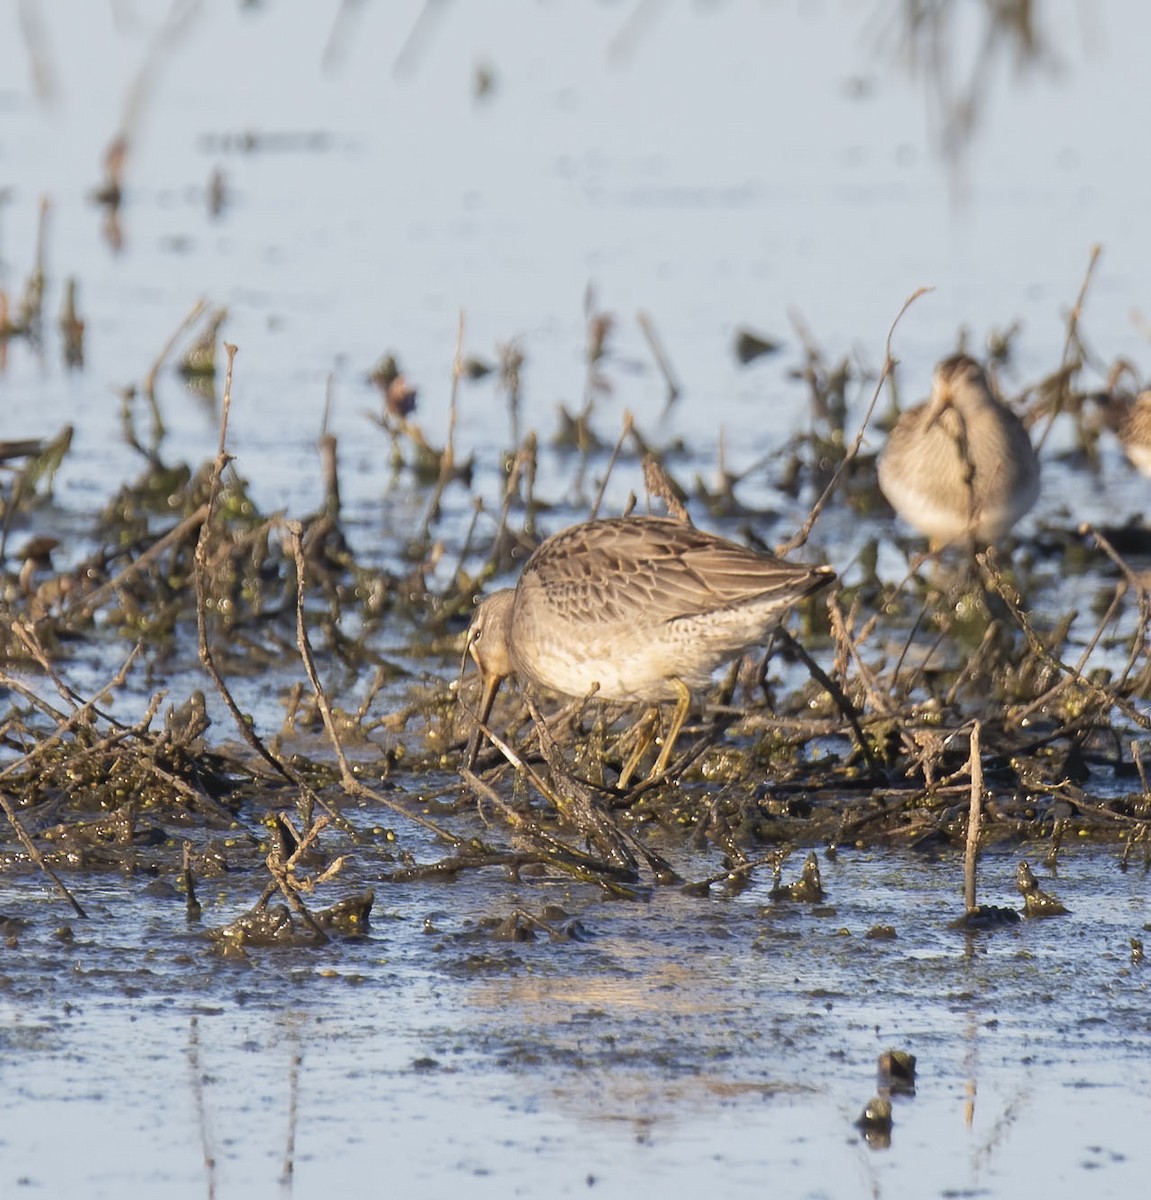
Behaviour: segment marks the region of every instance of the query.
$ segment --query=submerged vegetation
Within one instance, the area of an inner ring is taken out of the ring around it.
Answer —
[[[625,761],[658,754],[658,715],[590,699],[566,704],[510,688],[490,720],[488,744],[473,771],[463,765],[463,747],[475,727],[479,681],[458,667],[474,602],[498,579],[511,580],[531,549],[560,525],[598,512],[608,474],[642,467],[649,503],[758,545],[757,516],[740,498],[741,480],[721,469],[719,487],[677,478],[675,460],[628,415],[614,442],[603,434],[597,402],[611,388],[608,348],[615,318],[588,301],[584,407],[560,418],[578,494],[598,492],[583,510],[552,516],[538,487],[539,431],[518,433],[523,348],[509,342],[492,363],[467,353],[461,319],[448,437],[439,446],[418,422],[418,394],[391,354],[371,373],[381,396],[377,420],[396,472],[423,495],[425,520],[382,547],[358,548],[342,522],[337,439],[324,430],[318,448],[325,503],[302,519],[260,512],[226,444],[230,406],[243,404],[242,357],[215,358],[223,312],[198,305],[123,406],[123,433],[143,467],[83,529],[57,530],[52,477],[70,451],[70,429],[3,445],[0,800],[8,823],[5,869],[46,871],[79,911],[78,874],[108,869],[170,879],[198,917],[197,881],[245,870],[256,879],[253,911],[218,934],[219,946],[318,940],[363,928],[376,885],[487,868],[564,873],[626,896],[659,884],[740,887],[757,871],[773,872],[782,896],[780,867],[794,847],[1046,840],[1048,864],[1072,838],[1114,841],[1147,865],[1151,800],[1141,750],[1149,716],[1148,587],[1135,562],[1150,549],[1144,528],[1038,527],[1030,538],[927,554],[887,515],[861,435],[898,374],[890,349],[874,372],[831,360],[810,340],[792,378],[809,395],[810,427],[769,465],[777,488],[812,499],[811,517],[780,552],[796,552],[836,509],[861,513],[875,534],[828,595],[809,596],[757,659],[736,664],[683,734],[666,773],[618,787]],[[1091,364],[1077,331],[1090,276],[1068,322],[1065,359],[1012,400],[1040,446],[1053,421],[1074,423],[1076,468],[1091,471],[1100,429],[1085,379],[1098,372],[1109,404],[1122,403],[1123,367]],[[472,490],[476,464],[454,442],[458,389],[485,386],[508,403],[517,440],[504,454],[504,487],[496,520],[475,516],[462,541],[441,516],[448,489]],[[192,383],[224,377],[218,456],[203,464],[169,458],[155,382],[182,336],[193,341],[175,370]],[[686,881],[674,865],[682,838],[714,848],[714,875]],[[5,339],[45,337],[34,280]],[[680,393],[666,352],[648,317],[641,324],[672,403]],[[109,665],[104,683],[83,693],[71,680],[76,661],[94,658]],[[83,361],[73,298],[60,343],[69,362]],[[336,909],[312,911],[318,884],[343,888]],[[1090,611],[1069,609],[1061,585],[1080,578]],[[141,715],[123,722],[114,713],[121,693],[141,698]],[[244,711],[235,693],[258,679],[259,717]],[[768,340],[741,333],[737,354],[774,352]],[[378,651],[382,632],[405,646],[403,667]],[[898,578],[879,573],[891,545],[901,548]],[[266,727],[273,696],[286,712],[280,729]],[[1012,356],[1007,333],[990,355],[1000,366]],[[141,396],[152,421],[146,437],[136,427]],[[196,682],[173,695],[171,680]]]

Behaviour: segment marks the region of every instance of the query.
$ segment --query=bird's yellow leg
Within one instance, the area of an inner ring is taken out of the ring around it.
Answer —
[[[654,739],[656,724],[658,720],[658,708],[648,709],[641,721],[644,728],[637,730],[636,745],[623,767],[616,786],[621,790],[626,789],[637,769],[640,762]]]
[[[648,778],[656,778],[665,772],[678,737],[686,720],[691,704],[691,692],[681,680],[672,678],[671,683],[677,694],[677,701],[671,724],[658,757]]]

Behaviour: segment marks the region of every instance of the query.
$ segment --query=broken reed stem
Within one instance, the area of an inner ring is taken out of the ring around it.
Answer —
[[[329,699],[319,679],[306,626],[304,601],[305,597],[306,566],[302,548],[302,527],[299,521],[290,519],[286,523],[289,550],[294,560],[297,580],[297,642],[302,661],[340,768],[342,783],[346,789],[357,781],[347,761],[336,728]]]
[[[596,799],[589,785],[577,778],[563,760],[558,744],[534,701],[529,696],[527,703],[545,761],[556,780],[567,780],[567,789],[558,808],[559,813],[598,848],[602,847],[614,867],[633,872],[637,869],[636,853],[644,860],[659,883],[683,882],[668,861],[656,852],[648,849],[635,835],[618,824]]]
[[[1137,769],[1141,782],[1144,798],[1151,796],[1151,790],[1148,786],[1148,779],[1146,774],[1139,744],[1137,740],[1132,740],[1131,745],[1131,749],[1132,757]]]
[[[58,721],[57,728],[49,735],[37,741],[36,745],[24,755],[0,769],[0,782],[9,775],[24,768],[58,744],[65,734],[84,722],[90,713],[97,712],[99,703],[115,689],[124,683],[130,666],[141,650],[138,644],[130,651],[120,668],[109,682],[89,700],[81,704],[66,718],[56,712],[52,714]],[[0,672],[0,684],[22,694],[27,694],[19,681]]]
[[[33,863],[46,875],[50,878],[63,897],[70,905],[78,917],[86,919],[88,914],[52,867],[45,860],[20,821],[16,812],[4,790],[0,788],[0,806],[19,840],[24,847]]]
[[[142,390],[152,406],[155,420],[160,421],[155,399],[155,387],[157,376],[179,339],[200,317],[208,308],[208,302],[202,298],[196,302],[171,335],[142,382]],[[229,379],[234,351],[234,347],[229,350]]]
[[[126,673],[127,665],[88,702],[84,702],[74,690],[61,677],[40,642],[34,627],[22,621],[15,621],[11,627],[11,631],[25,652],[54,685],[61,699],[74,709],[83,706],[91,708],[103,719],[116,723],[113,718],[95,708],[101,699],[110,696],[113,687],[123,683]],[[58,720],[62,717],[58,710],[52,709],[49,715]],[[138,645],[129,656],[128,663],[140,649]],[[38,705],[43,711],[48,712],[47,702]]]
[[[1138,662],[1145,653],[1148,627],[1151,622],[1151,594],[1142,579],[1119,554],[1107,538],[1091,524],[1085,523],[1079,527],[1080,535],[1089,533],[1096,543],[1118,568],[1137,596],[1138,620],[1132,639],[1128,659],[1121,674],[1113,686],[1117,688],[1124,686]]]
[[[816,501],[803,525],[794,536],[775,550],[776,556],[783,557],[805,544],[819,516],[838,486],[840,479],[852,461],[858,456],[867,429],[879,400],[884,383],[894,370],[896,363],[891,350],[892,339],[896,328],[904,315],[917,299],[933,290],[931,287],[919,287],[907,298],[889,328],[885,345],[885,358],[872,398],[856,435],[823,492]]]
[[[490,561],[495,565],[499,555],[499,549],[507,534],[512,507],[516,502],[526,470],[534,459],[536,451],[535,434],[529,434],[524,445],[517,449],[510,463],[504,488],[496,537],[493,540],[493,555]]]
[[[976,889],[977,861],[982,809],[983,779],[980,738],[981,730],[980,722],[975,720],[970,737],[970,750],[969,765],[971,782],[970,791],[970,802],[964,864],[965,906],[969,914],[977,910]]]
[[[1047,421],[1040,435],[1035,441],[1035,450],[1037,454],[1041,451],[1056,418],[1063,410],[1068,388],[1069,372],[1068,368],[1071,352],[1078,335],[1078,326],[1094,271],[1101,256],[1102,248],[1101,244],[1094,244],[1091,249],[1087,269],[1075,302],[1069,314],[1066,333],[1059,374],[1061,382],[1055,403],[1049,411]]]
[[[1140,711],[1126,698],[1088,678],[1054,654],[1037,634],[1023,605],[1022,599],[1015,588],[1004,577],[996,565],[994,551],[990,547],[976,555],[976,561],[982,569],[986,585],[1004,601],[1027,640],[1029,650],[1048,666],[1067,678],[1075,681],[1103,707],[1115,707],[1142,729],[1151,729],[1151,717]],[[1036,707],[1034,702],[1022,711],[1026,712]]]
[[[186,919],[190,924],[199,921],[202,914],[202,907],[196,895],[194,878],[191,866],[191,844],[185,841],[182,846],[182,861],[181,878],[185,892],[185,905]]]
[[[102,699],[123,684],[130,666],[139,652],[140,646],[135,646],[113,678],[90,700],[80,705],[64,719],[60,720],[52,734],[38,741],[31,751],[0,769],[0,780],[26,766],[58,744],[66,733],[83,723]],[[86,919],[88,914],[56,872],[47,862],[23,826],[6,793],[0,787],[0,806],[22,845],[37,868],[50,878],[61,894],[80,918]],[[0,673],[0,680],[6,686],[16,681],[9,681]]]
[[[74,609],[69,610],[68,617],[82,620],[94,613],[112,594],[119,591],[146,569],[171,546],[179,543],[192,532],[201,528],[209,516],[210,506],[205,503],[153,543],[113,578],[80,598]]]
[[[643,478],[649,504],[653,497],[663,501],[670,517],[691,527],[692,521],[678,493],[677,486],[655,454],[649,453],[644,458],[642,464]]]
[[[338,521],[341,509],[338,461],[338,444],[336,436],[330,431],[330,420],[333,401],[333,377],[330,372],[327,382],[323,415],[318,447],[323,482],[324,508],[325,514],[334,521]]]
[[[560,801],[541,776],[486,724],[479,720],[478,713],[473,710],[467,710],[474,721],[477,732],[489,741],[504,757],[515,770],[522,771],[530,783],[559,811],[561,807]],[[468,774],[472,773],[469,769]]]
[[[228,360],[220,418],[218,452],[213,465],[206,513],[201,524],[194,555],[198,649],[200,660],[224,701],[242,737],[280,777],[293,784],[297,783],[295,777],[279,759],[269,751],[240,710],[216,664],[209,639],[207,623],[208,589],[208,546],[213,516],[218,500],[222,474],[231,458],[227,451],[227,433],[230,410],[234,360],[238,347],[225,343]]]
[[[625,441],[634,431],[634,419],[630,410],[625,410],[620,435],[614,447],[589,514],[589,519],[593,520],[597,518],[600,510],[609,480],[614,469]]]
[[[827,598],[828,613],[833,637],[844,652],[844,662],[854,661],[860,682],[864,689],[868,701],[876,712],[885,716],[892,716],[897,711],[889,697],[881,687],[871,668],[864,660],[857,640],[850,635],[836,591]]]
[[[785,628],[781,626],[776,633],[806,665],[811,675],[824,689],[835,704],[841,715],[850,725],[857,747],[873,775],[882,776],[883,769],[863,730],[856,710],[850,699],[843,690],[819,665],[807,652],[799,641]],[[843,636],[847,636],[840,612],[839,623]]]
[[[45,268],[48,218],[51,208],[51,200],[46,194],[40,197],[34,264],[32,272],[27,281],[22,304],[21,322],[27,330],[32,331],[40,327],[43,314],[43,302],[46,280]]]
[[[318,944],[323,945],[330,941],[328,935],[316,921],[298,894],[294,880],[283,865],[274,861],[274,854],[269,854],[265,862],[274,882],[274,886],[280,893],[288,904],[301,918],[315,937]]]
[[[302,526],[298,521],[288,520],[287,525],[289,551],[293,558],[297,579],[297,643],[303,665],[313,691],[328,736],[339,763],[342,786],[348,794],[362,797],[386,807],[434,833],[449,844],[460,845],[463,839],[451,834],[430,820],[405,808],[384,794],[370,788],[356,777],[345,755],[336,727],[331,704],[319,678],[307,629],[305,612],[306,568],[302,546]],[[333,806],[321,800],[322,804],[347,832],[350,828],[346,820]]]
[[[440,456],[439,472],[434,492],[429,504],[419,541],[424,547],[431,541],[431,528],[438,520],[441,512],[442,498],[455,468],[454,439],[458,416],[458,405],[459,383],[464,371],[463,350],[465,327],[465,314],[461,308],[458,319],[457,334],[451,377],[448,426],[445,444]]]
[[[673,369],[648,313],[644,309],[637,312],[636,318],[658,368],[664,379],[667,390],[666,402],[670,406],[680,395],[680,387]]]
[[[1091,657],[1108,626],[1115,620],[1123,600],[1127,592],[1127,583],[1121,580],[1116,584],[1113,595],[1093,635],[1088,641],[1073,668],[1076,675],[1080,675],[1086,669]]]
[[[460,767],[460,778],[479,798],[487,801],[502,814],[512,828],[522,837],[535,843],[537,852],[548,865],[586,882],[596,883],[609,890],[631,882],[631,873],[573,848],[544,829],[533,819],[518,812],[491,787],[468,768]]]

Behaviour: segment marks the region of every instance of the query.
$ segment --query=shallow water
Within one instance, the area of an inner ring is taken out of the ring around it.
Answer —
[[[315,449],[329,373],[335,377],[333,427],[343,440],[345,500],[369,541],[395,510],[379,511],[386,440],[363,417],[379,403],[365,373],[390,348],[421,391],[419,414],[432,441],[442,440],[459,313],[466,314],[465,349],[492,358],[497,342],[519,341],[526,355],[523,424],[550,436],[557,402],[578,407],[584,388],[584,289],[618,319],[597,428],[611,442],[627,407],[644,430],[659,423],[665,392],[634,316],[648,310],[684,390],[665,427],[711,468],[723,426],[734,469],[749,466],[807,424],[805,389],[787,376],[801,359],[793,312],[832,357],[853,353],[875,369],[899,306],[917,287],[934,287],[902,321],[895,345],[908,398],[925,394],[930,366],[966,327],[975,341],[1021,320],[1013,385],[1054,368],[1092,244],[1105,247],[1083,320],[1100,359],[1143,355],[1141,266],[1151,255],[1128,137],[1132,86],[1141,76],[1142,11],[1087,11],[1071,1],[1043,6],[1037,20],[1045,48],[1035,64],[1015,72],[1008,40],[981,61],[974,51],[987,31],[980,5],[965,6],[943,46],[958,85],[985,62],[977,131],[957,162],[943,158],[930,90],[939,74],[908,67],[897,4],[659,7],[633,42],[629,14],[605,3],[577,12],[526,3],[504,5],[496,17],[464,5],[367,5],[347,12],[347,34],[333,34],[333,13],[200,8],[169,38],[157,14],[78,4],[39,10],[50,96],[39,100],[30,73],[31,54],[12,15],[0,41],[0,168],[11,192],[1,215],[0,284],[17,293],[31,265],[39,195],[51,196],[47,313],[56,313],[66,275],[76,275],[89,328],[86,371],[77,376],[13,343],[4,374],[0,436],[38,435],[73,420],[80,439],[64,474],[63,502],[88,510],[140,464],[119,438],[114,389],[140,379],[198,296],[230,309],[224,335],[240,347],[231,443],[264,506],[309,512],[322,498]],[[461,395],[459,447],[479,453],[479,493],[493,499],[499,451],[508,444],[504,401],[480,384]],[[196,462],[215,451],[217,415],[164,374],[159,398],[173,448]],[[118,252],[101,237],[100,210],[89,202],[107,142],[125,125],[133,132]],[[741,369],[729,350],[736,327],[747,325],[785,341],[785,353]],[[204,190],[214,168],[223,171],[228,197],[219,217],[209,216]],[[477,63],[495,70],[494,93],[478,100],[471,91]],[[636,480],[620,472],[609,502],[620,504]],[[449,489],[448,514],[470,512],[469,497]],[[555,478],[548,498],[564,496],[570,475],[553,464]],[[759,473],[746,486],[749,503],[765,495]]]
[[[370,938],[316,952],[255,954],[249,966],[221,961],[196,930],[184,931],[181,902],[163,910],[120,883],[81,892],[94,917],[62,944],[55,917],[8,881],[0,906],[31,923],[4,959],[3,1191],[45,1195],[323,1195],[395,1190],[423,1195],[694,1194],[708,1186],[741,1195],[769,1181],[790,1196],[1037,1195],[1084,1187],[1097,1196],[1136,1195],[1147,1170],[1151,1083],[1142,1065],[1151,1046],[1146,968],[1131,965],[1129,942],[1151,918],[1143,872],[1119,873],[1114,852],[1081,847],[1065,854],[1057,879],[1044,879],[1073,912],[973,937],[948,929],[962,893],[957,861],[894,852],[846,853],[822,865],[827,901],[818,907],[770,901],[766,885],[704,900],[661,889],[646,903],[608,902],[563,883],[494,887],[492,881],[379,889]],[[869,1149],[852,1124],[875,1091],[876,1055],[894,1045],[918,1056],[916,1094],[896,1097],[890,1149]],[[476,928],[478,918],[559,903],[583,926],[580,940],[503,943]],[[983,860],[984,899],[1010,905],[1016,855],[990,854]],[[896,927],[892,941],[865,936],[885,923]]]
[[[1040,55],[1019,71],[1017,45],[986,38],[985,9],[965,4],[943,46],[957,87],[985,65],[974,132],[956,156],[943,153],[938,67],[911,69],[898,4],[775,2],[758,5],[351,4],[342,8],[191,5],[170,34],[151,6],[23,3],[0,14],[0,282],[14,300],[31,266],[39,196],[50,195],[45,347],[12,341],[0,371],[0,440],[78,428],[51,507],[29,527],[64,536],[60,562],[81,558],[88,519],[143,463],[121,438],[118,390],[140,380],[197,297],[229,307],[223,336],[239,345],[230,446],[261,505],[302,516],[323,499],[315,446],[330,375],[348,534],[364,557],[384,556],[424,518],[426,492],[390,475],[369,368],[391,349],[421,390],[417,415],[433,442],[444,439],[459,313],[467,352],[494,358],[497,343],[518,339],[526,356],[520,426],[551,435],[559,402],[577,408],[586,390],[584,292],[618,318],[594,424],[612,442],[626,409],[662,442],[683,439],[677,470],[713,476],[721,443],[733,470],[771,456],[810,421],[795,313],[832,360],[848,353],[874,369],[904,298],[930,284],[895,332],[903,400],[923,394],[931,366],[967,327],[977,350],[991,330],[1023,322],[1004,381],[1012,390],[1055,368],[1093,243],[1105,246],[1083,317],[1097,359],[1146,361],[1147,187],[1130,139],[1144,101],[1148,13],[1055,2],[1039,8]],[[846,851],[822,865],[830,899],[823,907],[771,904],[766,883],[701,901],[661,888],[646,902],[613,902],[566,882],[511,883],[494,872],[452,884],[384,885],[361,860],[355,882],[377,888],[371,936],[316,951],[255,951],[247,965],[226,961],[141,879],[87,875],[73,882],[93,919],[74,922],[36,877],[0,876],[0,914],[30,922],[0,957],[0,1192],[36,1195],[602,1195],[993,1196],[1142,1194],[1151,1096],[1146,968],[1132,964],[1130,943],[1151,922],[1145,873],[1118,871],[1116,850],[1072,846],[1052,885],[1072,915],[969,937],[946,928],[962,899],[958,856]],[[1146,485],[1105,441],[1103,475],[1088,479],[1054,457],[1068,437],[1057,427],[1045,455],[1045,493],[1026,531],[1145,512]],[[457,448],[476,455],[475,492],[495,507],[511,421],[490,380],[461,388]],[[215,452],[219,414],[165,369],[159,382],[164,458],[197,463]],[[894,1045],[918,1055],[917,1095],[897,1099],[891,1149],[869,1149],[852,1124],[875,1089],[875,1056]],[[479,921],[557,902],[586,929],[581,941],[494,942]],[[119,249],[89,199],[106,145],[122,127],[132,135]],[[831,509],[809,548],[849,574],[863,541],[891,532],[885,521]],[[792,532],[811,500],[783,495],[767,465],[740,485],[741,499],[779,512],[758,531],[770,541]],[[68,274],[77,276],[87,330],[85,370],[65,370],[52,324]],[[580,512],[570,459],[545,448],[539,484],[553,529]],[[230,921],[255,898],[249,878],[204,888],[205,925]],[[68,678],[82,693],[106,681],[121,649],[74,648]],[[671,411],[635,314],[648,311],[684,390]],[[264,730],[280,725],[279,694],[262,678],[231,681]],[[739,368],[730,343],[742,325],[783,339],[783,353]],[[1015,854],[984,858],[983,900],[1012,905]],[[449,488],[442,536],[460,541],[474,494]],[[1061,601],[1089,612],[1097,578],[1063,579]],[[607,510],[641,486],[633,460],[612,475]],[[209,216],[205,191],[213,168],[224,172],[226,205]],[[662,849],[689,875],[718,869],[674,845]],[[402,657],[410,629],[385,629],[380,652]],[[871,397],[866,380],[852,388],[849,433]],[[888,540],[883,572],[898,578],[904,559]],[[475,95],[477,64],[494,72],[494,91]],[[895,941],[865,937],[879,923],[896,927]]]

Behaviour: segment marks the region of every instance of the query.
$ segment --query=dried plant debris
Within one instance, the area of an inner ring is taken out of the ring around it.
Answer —
[[[870,1147],[874,1149],[884,1149],[890,1146],[892,1129],[894,1124],[892,1104],[889,1096],[877,1095],[867,1102],[859,1118],[855,1123],[861,1134]]]
[[[895,1093],[914,1094],[916,1087],[915,1081],[917,1060],[915,1055],[905,1050],[893,1048],[885,1051],[879,1056],[877,1070],[879,1088]]]
[[[345,525],[334,436],[324,429],[325,504],[317,514],[262,513],[225,438],[235,348],[228,352],[219,456],[205,463],[181,462],[168,446],[156,391],[157,373],[189,331],[200,348],[175,369],[188,376],[220,376],[219,309],[197,304],[141,381],[123,390],[123,432],[142,464],[98,514],[64,520],[51,495],[54,475],[71,452],[72,430],[36,430],[0,444],[0,802],[6,818],[0,870],[48,872],[67,891],[87,872],[118,871],[163,882],[212,921],[214,879],[250,878],[252,909],[215,935],[228,951],[311,944],[364,927],[366,883],[428,882],[475,871],[523,881],[565,879],[635,899],[674,883],[697,895],[762,885],[776,901],[822,902],[817,859],[784,884],[781,864],[796,847],[961,847],[969,829],[971,727],[981,726],[982,846],[1042,841],[1048,866],[1082,840],[1122,844],[1121,866],[1151,866],[1151,795],[1140,752],[1151,728],[1151,604],[1140,524],[1124,542],[1096,527],[1022,526],[1014,544],[929,554],[881,516],[873,460],[861,452],[868,419],[900,381],[890,356],[879,370],[826,352],[801,328],[802,355],[785,376],[810,409],[809,429],[748,472],[711,469],[616,407],[618,344],[632,331],[588,294],[570,402],[561,407],[563,455],[543,449],[538,430],[522,430],[531,384],[526,344],[514,337],[484,355],[469,350],[461,323],[447,430],[425,432],[417,389],[392,352],[371,373],[379,394],[366,429],[407,489],[422,503],[423,525],[385,531]],[[623,472],[651,507],[762,548],[779,532],[770,509],[745,502],[751,473],[812,502],[810,518],[783,549],[803,561],[830,561],[842,575],[835,589],[796,604],[785,625],[693,704],[661,774],[646,771],[669,738],[669,711],[523,691],[502,696],[487,718],[474,768],[460,771],[480,713],[479,677],[459,665],[476,599],[514,580],[543,536],[598,514],[612,472]],[[1084,465],[1103,427],[1088,420],[1091,393],[1138,396],[1143,382],[1115,363],[1098,383],[1073,325],[1066,355],[1034,385],[1000,389],[1037,437],[1055,420],[1081,428]],[[503,453],[480,472],[455,429],[456,388],[483,399],[509,430]],[[859,557],[841,563],[804,543],[828,512],[864,528]],[[565,920],[516,910],[491,936],[577,936]],[[690,403],[648,316],[636,318],[671,401]],[[1020,866],[1019,885],[1030,916],[1063,911]],[[70,287],[60,325],[80,366],[84,328]],[[19,313],[4,315],[0,341],[38,313],[33,279]],[[1019,918],[1015,910],[982,908],[964,916],[964,928]],[[79,660],[106,664],[105,684],[76,686]],[[1002,334],[992,359],[1009,372],[1010,334]],[[334,909],[311,911],[315,895],[342,894]],[[688,853],[712,860],[689,879]],[[500,471],[495,503],[483,490]]]
[[[1069,911],[1061,902],[1040,887],[1038,882],[1028,863],[1022,860],[1017,868],[1015,885],[1024,899],[1026,917],[1044,917],[1066,915]]]

